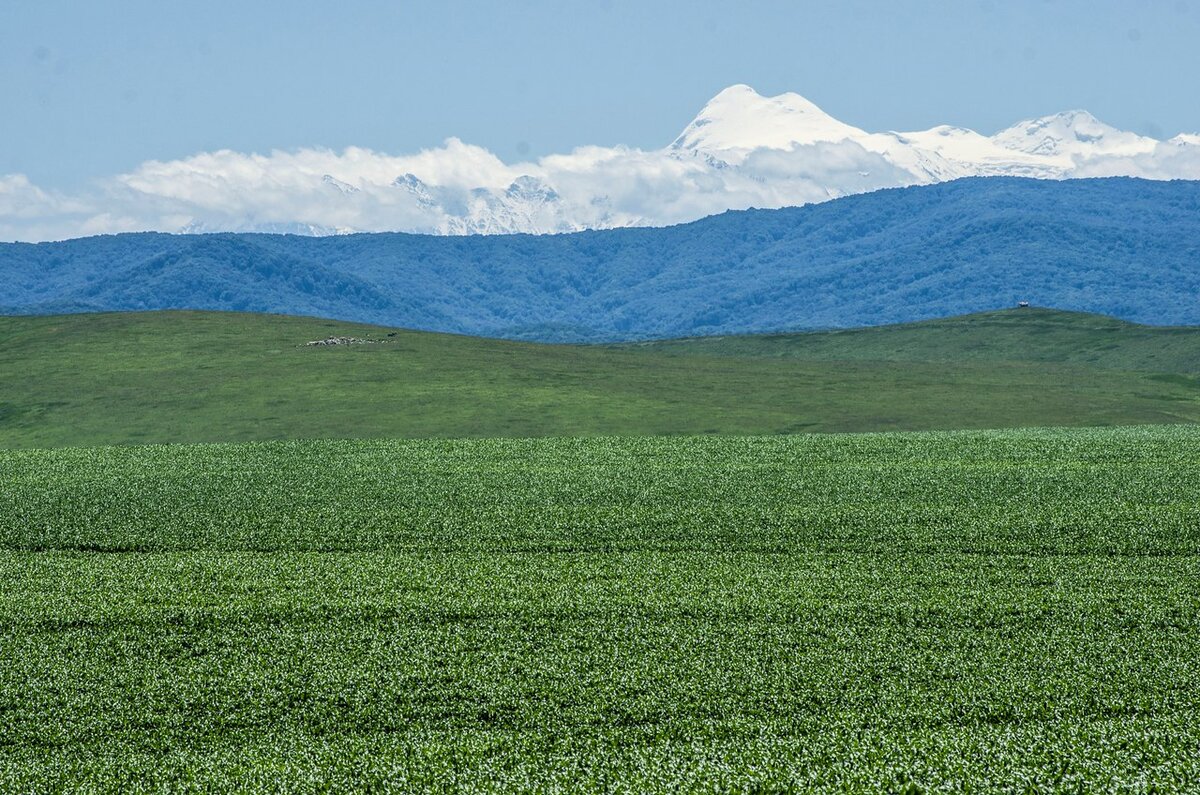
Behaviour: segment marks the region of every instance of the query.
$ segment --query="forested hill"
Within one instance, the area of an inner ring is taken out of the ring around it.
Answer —
[[[628,229],[547,236],[436,237],[404,234],[368,234],[321,238],[251,234],[188,235],[128,234],[41,244],[0,244],[0,312],[10,314],[178,308],[239,310],[322,316],[420,329],[538,340],[611,340],[872,325],[955,315],[1028,302],[1037,305],[1102,313],[1151,324],[1200,324],[1200,181],[1157,182],[1122,178],[1056,181],[990,177],[865,194],[798,208],[732,212],[677,227]]]

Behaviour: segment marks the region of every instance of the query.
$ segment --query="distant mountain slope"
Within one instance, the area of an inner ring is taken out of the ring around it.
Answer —
[[[0,378],[0,447],[11,447],[345,437],[467,437],[773,433],[1200,422],[1200,328],[1149,328],[1084,314],[1016,309],[966,317],[849,331],[698,339],[616,346],[547,345],[407,331],[317,319],[236,313],[155,312],[0,318],[0,372],[20,377]],[[340,336],[364,341],[330,346],[305,344]]]
[[[1101,313],[1151,324],[1200,324],[1200,182],[1153,182],[1125,178],[1057,181],[1010,178],[972,178],[937,185],[880,191],[797,209],[733,212],[676,227],[595,231],[553,236],[440,237],[384,233],[321,238],[244,234],[178,236],[141,234],[81,239],[54,244],[0,244],[0,311],[29,314],[92,310],[221,309],[322,316],[427,330],[539,340],[617,340],[878,325],[977,312],[1027,301],[1044,306]]]

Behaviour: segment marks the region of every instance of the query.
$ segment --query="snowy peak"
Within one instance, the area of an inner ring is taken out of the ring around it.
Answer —
[[[917,150],[935,154],[954,166],[960,175],[1006,175],[1042,178],[1053,178],[1061,175],[1062,170],[1057,162],[1050,162],[1044,157],[1005,147],[993,139],[966,128],[941,125],[925,131],[909,132],[898,134],[900,140]]]
[[[359,188],[336,178],[329,174],[325,174],[322,178],[323,184],[327,185],[345,195],[351,195],[359,192]]]
[[[1077,157],[1093,157],[1099,155],[1131,155],[1152,151],[1157,142],[1153,139],[1117,129],[1100,121],[1086,111],[1074,110],[1021,122],[993,136],[992,140],[1006,149],[1052,158],[1073,159]]]
[[[411,196],[419,209],[427,213],[430,225],[425,231],[446,234],[480,234],[547,233],[575,231],[586,227],[568,217],[569,210],[563,206],[560,195],[549,183],[533,175],[520,175],[503,190],[484,186],[469,187],[429,185],[412,173],[406,173],[392,180],[391,187]]]
[[[787,93],[772,97],[764,97],[748,86],[739,84],[723,90],[707,103],[697,116],[671,145],[673,150],[689,150],[707,153],[749,151],[760,148],[786,150],[795,146],[824,142],[836,142],[866,136],[864,131],[839,121],[799,94]]]
[[[547,204],[558,200],[559,196],[555,190],[541,179],[528,175],[524,175],[519,177],[509,185],[505,192],[506,197],[513,200],[527,202],[533,204]]]
[[[397,178],[391,183],[393,187],[401,189],[413,197],[421,209],[432,210],[438,207],[438,203],[425,183],[412,173],[407,173]]]

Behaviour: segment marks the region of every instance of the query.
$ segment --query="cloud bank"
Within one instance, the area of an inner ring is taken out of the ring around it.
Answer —
[[[147,161],[131,172],[103,179],[83,191],[64,193],[42,189],[20,174],[0,175],[0,240],[39,241],[127,231],[201,232],[265,231],[320,235],[368,231],[404,231],[439,234],[548,233],[597,228],[681,223],[730,209],[799,205],[882,188],[928,183],[972,175],[1011,174],[1053,178],[1125,175],[1157,179],[1200,179],[1200,136],[1184,134],[1163,142],[1116,130],[1079,111],[1023,122],[990,138],[967,130],[942,127],[916,133],[867,133],[833,119],[795,93],[763,98],[745,86],[734,86],[713,98],[673,144],[658,150],[589,146],[527,162],[507,164],[484,148],[451,137],[438,147],[399,157],[354,146],[341,151],[306,149],[255,154],[223,150],[170,161]]]

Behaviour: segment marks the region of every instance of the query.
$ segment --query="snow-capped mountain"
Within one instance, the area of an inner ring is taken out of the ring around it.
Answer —
[[[406,173],[394,179],[391,185],[412,198],[420,208],[428,210],[436,210],[439,206],[438,201],[429,187],[422,180],[411,173]]]
[[[332,175],[326,174],[322,176],[322,182],[345,195],[350,195],[359,192],[358,188],[335,178]]]
[[[848,142],[884,157],[889,163],[909,173],[918,182],[930,182],[969,176],[1002,175],[1065,178],[1079,162],[1107,157],[1129,157],[1153,152],[1159,141],[1106,125],[1087,112],[1076,110],[1024,121],[988,137],[969,129],[942,125],[925,131],[870,133],[834,119],[808,100],[793,92],[765,98],[744,84],[725,89],[710,101],[669,148],[674,151],[693,150],[734,165],[743,163],[755,150],[795,150],[812,144]],[[1186,143],[1189,136],[1180,135],[1176,143]],[[841,186],[829,186],[840,193]]]
[[[987,137],[969,129],[942,125],[925,131],[901,133],[900,140],[916,149],[937,154],[954,169],[956,176],[973,175],[987,176],[1004,175],[1040,178],[1056,178],[1062,176],[1062,170],[1058,165],[1051,163],[1044,157],[1005,147],[992,137]]]
[[[552,187],[537,177],[522,174],[501,192],[482,189],[472,190],[465,215],[449,216],[440,231],[447,234],[496,234],[529,233],[542,234],[578,231],[584,227],[569,220],[560,196]]]
[[[808,146],[851,142],[866,151],[880,155],[891,164],[934,181],[958,177],[951,165],[934,152],[910,146],[894,133],[872,134],[833,118],[807,99],[795,93],[787,93],[773,97],[763,97],[747,85],[736,85],[725,89],[708,102],[698,115],[669,147],[672,152],[702,153],[718,161],[733,165],[743,164],[756,150],[789,151]],[[829,186],[838,196],[844,193],[843,186]]]
[[[40,189],[22,175],[0,175],[0,239],[43,239],[115,231],[289,231],[317,235],[364,231],[404,231],[440,234],[558,233],[593,228],[681,223],[732,209],[800,205],[883,188],[940,182],[968,176],[1021,176],[1048,179],[1101,176],[1137,176],[1152,179],[1200,179],[1200,134],[1184,133],[1163,141],[1114,128],[1079,110],[1022,121],[991,136],[960,127],[938,126],[923,131],[868,131],[836,119],[797,93],[765,97],[745,85],[733,85],[714,96],[672,142],[657,150],[591,146],[510,165],[483,148],[450,138],[440,147],[401,157],[351,147],[341,152],[312,149],[258,155],[221,150],[169,162],[149,161],[131,173],[115,176],[90,195],[71,196]]]
[[[991,140],[1004,148],[1036,156],[1054,159],[1067,171],[1077,159],[1087,159],[1109,155],[1128,156],[1152,152],[1159,141],[1129,132],[1122,131],[1101,122],[1086,111],[1074,110],[1019,123],[996,134]]]
[[[441,188],[428,185],[412,173],[407,173],[393,180],[391,186],[423,210],[428,211],[438,219],[426,227],[411,230],[429,233],[457,235],[472,234],[551,233],[577,231],[585,227],[573,223],[563,214],[564,206],[558,193],[542,179],[528,175],[521,175],[501,191],[477,186],[465,192],[454,188]]]
[[[707,103],[670,146],[672,150],[696,151],[725,154],[727,162],[741,162],[747,154],[757,149],[789,149],[799,145],[868,139],[869,133],[837,120],[803,97],[793,92],[764,98],[747,85],[736,85],[723,90]]]
[[[839,120],[795,92],[766,98],[747,85],[734,85],[715,95],[669,146],[657,151],[580,150],[597,162],[580,164],[569,156],[554,156],[529,165],[507,185],[433,185],[408,172],[389,183],[431,216],[428,225],[411,226],[411,230],[445,234],[550,233],[629,225],[653,225],[691,220],[706,214],[751,206],[774,207],[813,202],[881,188],[940,182],[968,176],[1020,176],[1050,179],[1097,173],[1133,173],[1135,160],[1200,146],[1200,136],[1184,134],[1165,142],[1110,127],[1084,111],[1072,111],[1024,121],[988,137],[970,129],[945,125],[914,132],[869,132]],[[347,196],[356,188],[327,175]],[[1200,159],[1196,157],[1194,172],[1174,175],[1200,178]],[[647,187],[648,194],[637,195],[638,186]]]

